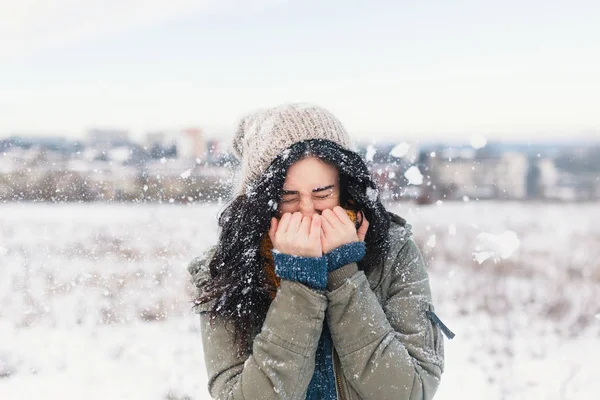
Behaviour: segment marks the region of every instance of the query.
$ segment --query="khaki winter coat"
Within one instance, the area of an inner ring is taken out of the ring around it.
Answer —
[[[232,325],[221,319],[210,325],[206,305],[195,308],[200,315],[203,346],[208,377],[208,388],[212,397],[218,399],[305,399],[308,385],[312,377],[315,364],[315,354],[325,318],[330,330],[334,347],[334,367],[338,399],[431,399],[438,388],[444,364],[443,338],[439,327],[428,318],[427,311],[433,311],[429,281],[421,253],[410,236],[410,225],[405,226],[401,218],[393,215],[390,230],[391,247],[385,261],[364,271],[358,270],[357,263],[349,264],[329,274],[328,291],[318,292],[296,282],[283,280],[270,307],[261,331],[254,339],[251,353],[238,358],[233,338]],[[214,252],[213,246],[203,256],[193,260],[188,269],[192,276],[192,281],[200,290],[210,277],[208,263]]]

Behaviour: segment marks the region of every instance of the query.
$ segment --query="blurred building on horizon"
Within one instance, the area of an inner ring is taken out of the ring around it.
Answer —
[[[134,142],[125,129],[89,129],[86,141],[72,141],[59,137],[12,137],[0,140],[0,201],[30,200],[35,201],[61,200],[68,201],[116,200],[125,201],[139,199],[152,200],[195,201],[210,200],[211,184],[222,199],[232,186],[231,172],[238,162],[228,150],[228,145],[216,139],[207,140],[202,128],[147,132],[142,143]],[[543,144],[487,143],[482,147],[447,145],[442,143],[422,145],[416,142],[357,143],[357,151],[366,162],[380,188],[383,201],[413,200],[424,204],[439,201],[472,199],[582,201],[600,200],[600,143],[561,145]]]

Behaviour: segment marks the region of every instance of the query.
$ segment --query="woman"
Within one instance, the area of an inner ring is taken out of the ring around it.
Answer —
[[[410,227],[403,219],[386,211],[380,201],[375,184],[364,162],[351,148],[350,139],[340,122],[329,112],[317,106],[292,104],[259,111],[243,119],[234,139],[234,149],[241,163],[237,195],[219,217],[219,243],[189,265],[193,282],[199,290],[194,309],[200,314],[202,336],[211,397],[225,399],[431,399],[437,389],[443,369],[443,344],[440,321],[434,314],[427,274],[421,254],[411,238]]]

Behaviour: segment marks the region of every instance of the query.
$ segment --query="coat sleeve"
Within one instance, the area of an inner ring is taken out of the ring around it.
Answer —
[[[196,312],[200,314],[202,340],[210,395],[216,399],[303,399],[314,370],[316,350],[323,325],[327,300],[325,296],[297,282],[282,280],[281,285],[269,309],[261,331],[254,339],[251,353],[241,357],[237,354],[232,325],[219,317],[211,323],[205,309],[201,306],[196,306]],[[207,278],[202,276],[202,269],[206,274],[207,268],[189,266],[193,276],[192,281],[199,286]]]
[[[344,376],[363,399],[408,399],[412,400],[431,399],[437,390],[443,370],[443,344],[440,329],[428,319],[427,311],[433,311],[429,282],[422,255],[412,239],[408,239],[395,257],[390,274],[388,297],[379,301],[371,289],[363,271],[359,271],[355,264],[344,266],[356,271],[349,279],[328,294],[329,302],[327,318],[334,345],[338,353]]]

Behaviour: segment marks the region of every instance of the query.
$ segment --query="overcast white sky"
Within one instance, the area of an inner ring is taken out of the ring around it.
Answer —
[[[0,0],[0,137],[17,134],[80,136],[91,127],[110,127],[130,130],[135,135],[151,130],[201,126],[211,134],[227,136],[241,115],[255,108],[291,101],[307,101],[322,104],[337,114],[355,138],[463,138],[474,134],[507,139],[600,135],[600,2],[591,0],[418,1],[394,0],[387,1],[179,0],[57,0],[53,2],[29,0]]]

